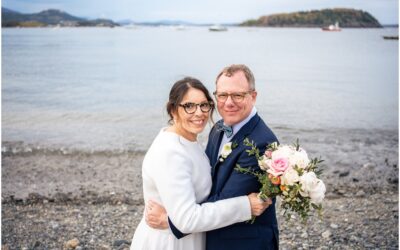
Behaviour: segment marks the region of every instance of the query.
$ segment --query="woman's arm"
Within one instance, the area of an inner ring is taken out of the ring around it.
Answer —
[[[251,219],[251,208],[249,200],[247,196],[242,196],[210,203],[197,204],[192,180],[192,163],[188,156],[176,150],[173,152],[169,152],[165,160],[164,158],[163,166],[156,169],[160,171],[154,174],[155,182],[161,198],[162,203],[169,217],[177,229],[185,233],[190,233],[208,231],[223,227],[239,222],[245,221]]]

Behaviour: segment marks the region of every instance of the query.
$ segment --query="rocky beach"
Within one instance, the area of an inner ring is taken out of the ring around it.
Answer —
[[[136,227],[142,217],[143,207],[141,172],[141,165],[145,152],[112,152],[105,151],[91,152],[33,148],[16,142],[3,142],[2,153],[2,249],[129,249],[130,242]],[[291,141],[299,132],[304,140],[303,146],[308,149],[311,156],[323,156],[325,165],[323,179],[327,187],[327,191],[322,219],[312,216],[306,226],[294,220],[286,222],[280,212],[278,216],[280,232],[280,249],[398,249],[398,131],[373,131],[361,130],[347,131],[345,137],[341,131],[324,132],[324,136],[315,131],[292,132],[281,128],[275,128],[284,142]]]

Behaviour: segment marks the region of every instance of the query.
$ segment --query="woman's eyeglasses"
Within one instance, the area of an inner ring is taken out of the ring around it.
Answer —
[[[210,111],[213,107],[214,106],[213,103],[206,102],[198,104],[190,102],[182,104],[179,104],[179,106],[184,108],[185,112],[188,114],[192,114],[196,112],[197,108],[198,105],[203,113],[206,113]]]

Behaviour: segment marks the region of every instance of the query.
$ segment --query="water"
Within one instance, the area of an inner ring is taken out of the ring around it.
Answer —
[[[326,138],[335,134],[350,134],[354,131],[363,131],[366,136],[370,133],[389,133],[397,136],[398,126],[398,40],[383,40],[382,35],[398,35],[398,29],[345,29],[341,32],[323,32],[319,29],[261,28],[230,28],[228,32],[210,32],[204,27],[190,27],[182,31],[167,27],[140,27],[136,29],[114,28],[72,28],[2,29],[2,135],[4,152],[8,143],[43,148],[90,150],[145,150],[161,127],[165,126],[168,119],[165,109],[169,89],[175,81],[185,76],[192,76],[200,79],[212,93],[216,76],[224,66],[234,63],[245,63],[254,71],[258,92],[257,107],[260,114],[280,138],[286,138],[288,134],[295,136],[321,136]],[[201,138],[205,140],[206,132]]]

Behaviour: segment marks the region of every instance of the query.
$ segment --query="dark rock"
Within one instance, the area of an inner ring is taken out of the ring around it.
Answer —
[[[41,202],[46,199],[46,197],[41,195],[37,193],[29,193],[28,196],[27,200],[29,201],[27,202]]]
[[[58,194],[57,192],[54,196],[54,200],[58,202],[64,202],[71,201],[71,199],[67,194],[58,192]]]
[[[130,241],[124,240],[116,240],[113,242],[113,246],[118,247],[123,244],[130,245],[131,243]]]
[[[350,171],[347,171],[339,173],[339,177],[344,177],[349,175],[350,173]]]
[[[387,182],[391,184],[398,184],[398,177],[396,176],[391,177],[387,178]]]
[[[33,244],[32,249],[36,249],[40,247],[41,246],[41,242],[39,241],[37,241]]]

